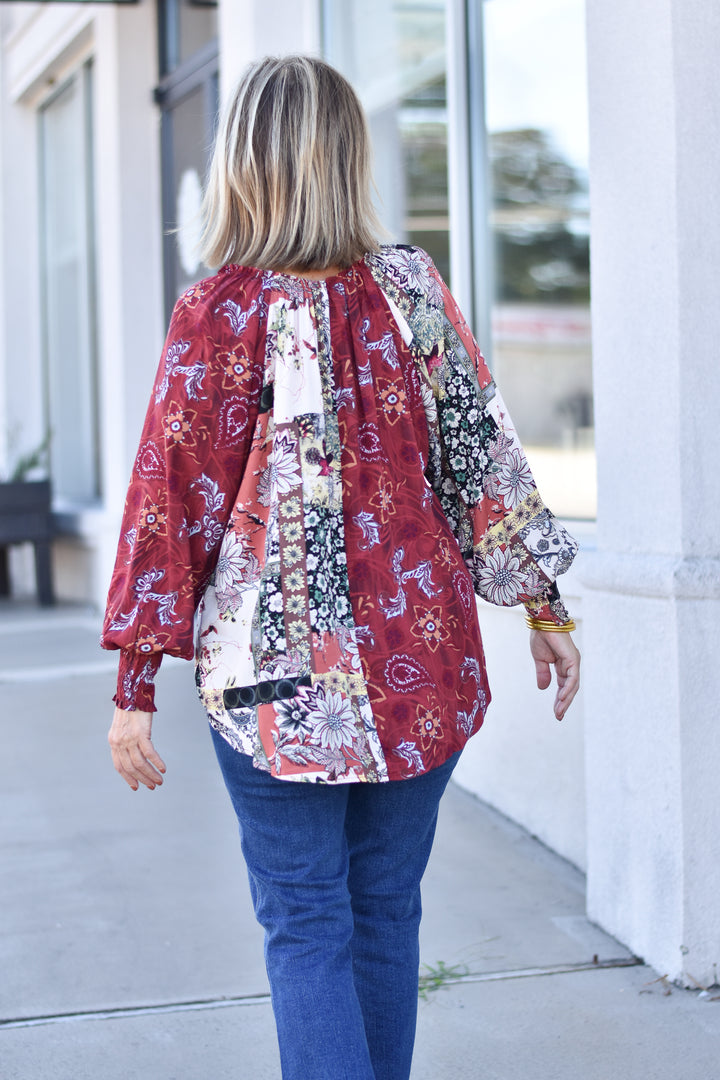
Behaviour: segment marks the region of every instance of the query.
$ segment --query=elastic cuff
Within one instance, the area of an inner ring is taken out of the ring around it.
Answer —
[[[146,694],[139,693],[133,696],[122,694],[119,689],[112,699],[115,705],[124,711],[140,711],[153,713],[157,711],[154,701],[154,693]]]
[[[135,711],[155,712],[154,697],[154,679],[162,659],[162,653],[141,654],[132,650],[121,649],[116,693],[113,699],[116,705],[123,710]]]

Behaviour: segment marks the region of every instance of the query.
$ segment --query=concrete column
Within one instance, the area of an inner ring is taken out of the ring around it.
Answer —
[[[587,0],[591,151],[593,321],[598,486],[598,551],[584,560],[585,718],[588,843],[588,914],[663,972],[690,985],[717,982],[720,963],[720,801],[715,790],[720,770],[720,682],[718,675],[720,608],[720,366],[718,362],[720,254],[720,104],[716,93],[717,57],[720,52],[720,8],[700,0],[630,0],[622,6]]]

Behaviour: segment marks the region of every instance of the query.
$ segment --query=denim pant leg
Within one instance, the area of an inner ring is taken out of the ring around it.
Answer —
[[[439,802],[459,757],[459,752],[442,765],[416,778],[373,785],[351,785],[346,826],[350,863],[348,883],[354,918],[354,934],[351,942],[355,987],[361,1005],[375,1080],[407,1080],[410,1073],[417,1017],[421,905],[420,884],[430,854],[436,828]]]
[[[282,781],[254,768],[249,758],[235,751],[213,730],[215,748],[238,819],[256,916],[265,930],[265,956],[278,1035],[284,1080],[405,1080],[409,1076],[416,1021],[421,880],[432,845],[439,802],[459,754],[440,767],[411,780],[377,784],[322,785]]]
[[[354,986],[350,941],[353,933],[353,918],[347,886],[348,859],[344,828],[349,785],[320,785],[279,780],[253,767],[251,759],[236,752],[213,730],[216,753],[240,824],[241,843],[247,866],[256,917],[265,930],[265,956],[279,1043],[283,1080],[374,1080],[361,1010]]]

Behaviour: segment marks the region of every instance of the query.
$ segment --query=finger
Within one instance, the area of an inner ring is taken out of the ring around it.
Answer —
[[[579,686],[579,665],[571,661],[558,663],[557,668],[557,675],[560,692],[562,697],[574,696]]]
[[[124,778],[129,778],[135,786],[134,791],[142,780],[138,775],[130,756],[129,749],[124,746],[119,749],[117,754],[118,762],[118,770]]]
[[[117,771],[121,777],[130,787],[133,791],[137,791],[139,789],[139,785],[137,781],[131,776],[122,768],[118,766]]]
[[[569,707],[572,703],[576,695],[578,687],[570,687],[564,695],[558,698],[560,704],[564,713]]]
[[[569,704],[575,696],[579,688],[579,678],[573,676],[567,679],[559,689],[559,697],[567,704]]]
[[[145,756],[136,744],[129,748],[129,757],[133,767],[136,778],[148,786],[153,786],[162,784],[162,777],[158,771],[148,761]]]
[[[579,688],[579,671],[574,667],[568,674],[564,675],[558,674],[558,682],[560,683],[562,678],[562,683],[559,687],[555,703],[555,714],[559,720],[563,717],[576,695]]]
[[[551,675],[550,666],[548,662],[536,659],[535,660],[536,679],[538,688],[542,690],[547,689],[551,682]]]
[[[142,784],[152,790],[162,782],[162,774],[165,770],[165,764],[154,749],[150,735],[152,720],[152,714],[135,711],[127,711],[116,708],[108,736],[114,767],[134,791]]]
[[[137,784],[142,784],[152,790],[161,780],[159,774],[150,770],[143,760],[138,760],[138,753],[135,748],[123,747],[119,754],[122,775],[131,777]]]
[[[139,746],[146,759],[161,773],[166,773],[166,766],[163,760],[157,752],[149,739],[139,741]]]
[[[126,770],[118,754],[114,750],[112,753],[113,764],[115,769],[125,782],[135,791],[138,789],[138,783]]]

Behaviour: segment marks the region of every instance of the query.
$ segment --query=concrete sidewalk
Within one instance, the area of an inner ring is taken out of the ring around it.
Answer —
[[[163,789],[133,794],[113,772],[106,743],[116,658],[97,649],[98,622],[92,615],[66,608],[49,612],[7,603],[0,605],[0,855],[0,1080],[278,1080],[280,1073],[259,932],[252,914],[235,826],[194,689],[191,664],[169,663],[160,675],[155,741],[169,768]],[[439,832],[426,881],[422,951],[427,987],[421,1007],[413,1080],[625,1080],[696,1080],[720,1076],[720,1002],[715,995],[677,989],[631,958],[624,948],[585,920],[582,875],[458,787],[451,787],[443,803]]]

